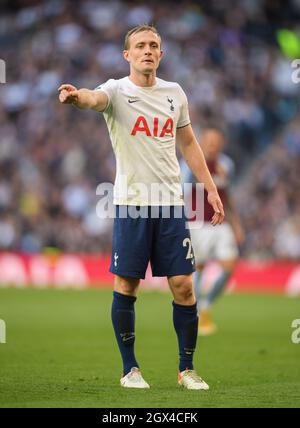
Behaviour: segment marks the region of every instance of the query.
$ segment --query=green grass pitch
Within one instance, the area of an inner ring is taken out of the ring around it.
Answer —
[[[156,292],[140,292],[136,305],[136,354],[145,378],[152,385],[150,390],[128,390],[120,387],[121,362],[113,332],[110,319],[111,290],[96,290],[78,291],[68,290],[0,289],[0,318],[6,322],[6,344],[0,344],[0,407],[96,407],[100,408],[173,407],[300,407],[300,346],[291,342],[292,320],[300,318],[300,300],[279,296],[233,294],[221,297],[213,310],[220,331],[214,336],[199,339],[195,359],[195,368],[211,387],[210,391],[191,391],[180,389],[177,385],[177,341],[172,324],[171,294]]]

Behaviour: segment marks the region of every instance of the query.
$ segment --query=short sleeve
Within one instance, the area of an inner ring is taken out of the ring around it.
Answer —
[[[177,128],[180,128],[186,126],[190,124],[190,120],[189,113],[187,96],[186,95],[182,88],[178,84],[180,97],[181,102],[180,109],[180,113],[179,118],[177,124]]]
[[[107,95],[108,99],[108,103],[106,107],[103,111],[106,111],[109,107],[113,105],[117,89],[118,85],[117,80],[113,79],[109,79],[108,81],[96,87],[94,90],[100,90],[104,92]]]

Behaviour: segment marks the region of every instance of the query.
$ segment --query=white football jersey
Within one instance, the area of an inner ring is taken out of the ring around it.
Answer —
[[[111,79],[96,88],[106,93],[109,100],[107,107],[103,112],[116,158],[116,176],[114,190],[114,205],[135,205],[139,206],[156,205],[183,205],[183,198],[180,174],[180,169],[176,154],[175,140],[176,136],[176,129],[188,125],[190,121],[186,96],[179,84],[156,78],[156,84],[151,87],[138,87],[127,77],[117,80]]]

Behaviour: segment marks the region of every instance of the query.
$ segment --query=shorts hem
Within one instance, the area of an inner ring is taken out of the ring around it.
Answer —
[[[140,279],[145,279],[145,273],[135,272],[131,272],[117,271],[119,272],[112,270],[114,269],[109,269],[109,271],[115,275],[126,277]]]
[[[162,273],[154,272],[152,274],[153,277],[166,277],[182,275],[187,275],[192,273],[195,272],[195,268],[191,268],[193,269],[185,270],[181,270],[179,273],[178,271],[165,273],[166,272]]]

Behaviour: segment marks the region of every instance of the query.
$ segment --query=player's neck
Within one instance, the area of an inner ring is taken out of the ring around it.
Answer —
[[[155,85],[156,83],[156,74],[154,73],[148,74],[136,73],[133,71],[131,71],[129,77],[130,80],[136,85],[142,87],[150,87]]]

